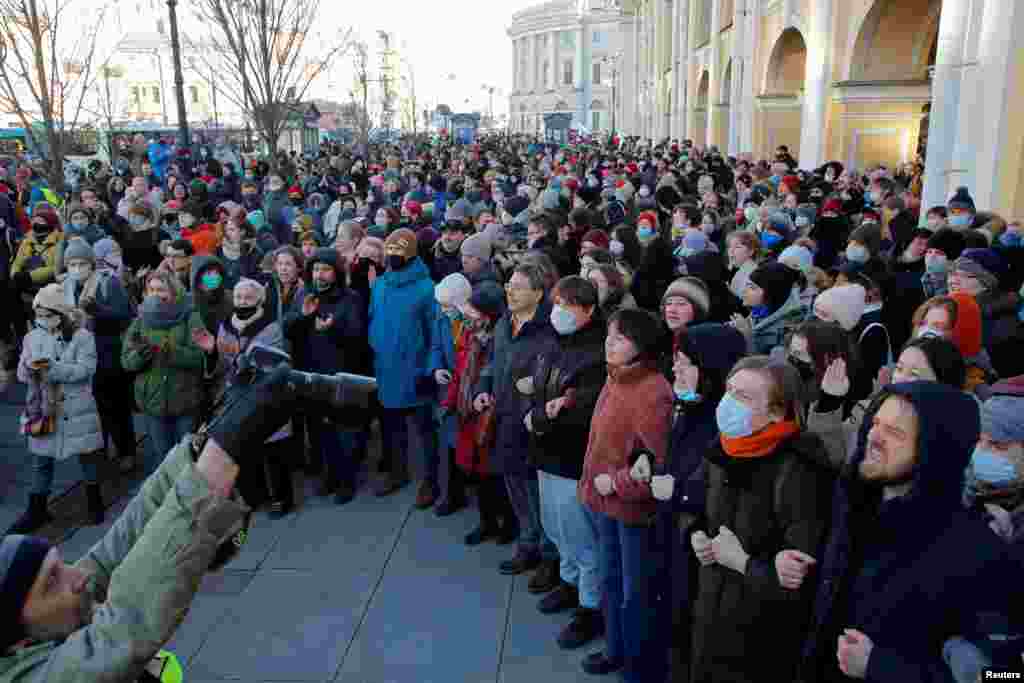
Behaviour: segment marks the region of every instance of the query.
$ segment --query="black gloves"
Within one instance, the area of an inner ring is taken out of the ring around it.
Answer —
[[[22,292],[26,292],[31,290],[33,286],[33,282],[30,273],[25,271],[21,271],[13,275],[12,280],[14,289]]]

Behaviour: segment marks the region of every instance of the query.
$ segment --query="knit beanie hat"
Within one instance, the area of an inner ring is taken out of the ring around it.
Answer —
[[[676,279],[670,284],[661,300],[662,308],[668,299],[674,297],[683,297],[687,299],[695,310],[694,322],[701,322],[708,317],[711,306],[710,294],[706,284],[698,278],[689,276]]]
[[[422,212],[422,205],[418,202],[410,200],[405,202],[404,207],[409,213],[413,217],[417,217],[421,216]]]
[[[42,288],[36,295],[33,301],[33,309],[41,308],[64,314],[68,313],[69,309],[66,303],[62,285],[57,283],[51,283]]]
[[[881,247],[881,229],[876,225],[862,225],[850,233],[849,241],[855,241],[865,246],[869,251],[871,258],[875,258],[878,254]]]
[[[832,198],[825,201],[822,207],[822,213],[828,212],[832,213],[841,214],[843,206],[841,200],[837,198]]]
[[[430,226],[424,226],[416,231],[418,246],[426,250],[431,249],[436,243],[440,236],[437,230]]]
[[[304,197],[303,193],[301,189],[298,185],[292,185],[288,190],[288,195],[289,199],[300,199]]]
[[[608,250],[610,243],[608,235],[604,230],[596,229],[592,229],[584,234],[581,240],[581,244],[589,242],[602,249]]]
[[[120,251],[119,245],[112,238],[103,238],[96,242],[96,243],[92,248],[95,260],[103,261],[107,259],[116,251]]]
[[[435,286],[435,298],[440,304],[449,306],[458,307],[469,300],[473,292],[472,286],[467,278],[461,273],[451,273]]]
[[[66,243],[63,259],[65,264],[76,259],[88,261],[91,264],[95,264],[96,257],[93,249],[86,240],[77,237],[70,240]]]
[[[965,248],[966,243],[964,236],[961,232],[948,228],[942,228],[935,232],[928,240],[927,249],[933,249],[943,252],[950,261],[958,259]]]
[[[9,535],[0,540],[0,655],[6,655],[10,647],[26,637],[25,627],[21,619],[21,614],[29,594],[43,564],[52,547],[46,539],[32,536]]]
[[[418,241],[415,233],[407,228],[401,228],[391,233],[385,240],[385,249],[386,253],[393,253],[392,250],[395,250],[407,259],[413,259],[417,257],[418,253]]]
[[[338,253],[335,249],[326,247],[316,249],[312,257],[305,263],[305,267],[311,274],[314,264],[321,263],[327,265],[333,268],[338,276],[342,275],[343,269],[339,264],[339,257]]]
[[[952,333],[951,339],[965,359],[971,358],[980,353],[982,345],[982,313],[979,305],[973,296],[964,292],[950,293],[949,297],[955,301],[957,305],[956,321]]]
[[[750,280],[764,291],[764,302],[773,313],[782,307],[792,294],[793,287],[798,282],[798,273],[792,269],[778,262],[768,262],[755,269],[750,276]]]
[[[504,204],[504,209],[514,218],[527,209],[530,204],[526,198],[516,196],[506,200]]]
[[[39,205],[37,205],[37,209],[33,213],[33,217],[38,217],[44,220],[51,231],[58,230],[60,229],[60,222],[56,212],[51,209],[39,210]]]
[[[494,319],[498,318],[503,314],[505,307],[504,291],[495,281],[485,280],[475,285],[468,301],[471,306],[490,318]]]
[[[975,277],[988,290],[994,289],[998,286],[999,278],[1004,272],[1004,263],[999,253],[992,249],[967,249],[961,253],[960,257],[955,260],[953,270],[965,272]]]
[[[1024,441],[1024,396],[998,395],[988,399],[981,407],[981,432],[988,435],[996,442],[1005,442]]]
[[[819,294],[815,300],[815,309],[820,308],[831,314],[842,328],[848,332],[854,329],[863,315],[866,305],[866,290],[861,285],[851,284],[832,287]]]
[[[950,211],[956,209],[967,210],[974,214],[976,210],[974,200],[970,195],[967,187],[963,186],[957,188],[952,198],[948,201],[947,206]]]
[[[491,242],[482,232],[475,235],[471,235],[462,241],[462,246],[459,252],[464,256],[474,256],[483,261],[491,261]]]
[[[637,220],[637,224],[645,220],[649,222],[653,228],[657,229],[658,225],[658,220],[657,213],[653,211],[644,211],[639,214]]]
[[[813,254],[807,247],[800,245],[790,245],[781,252],[778,258],[778,262],[782,263],[800,272],[805,274],[810,270],[813,265]]]

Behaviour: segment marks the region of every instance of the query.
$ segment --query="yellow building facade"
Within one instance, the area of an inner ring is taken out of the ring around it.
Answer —
[[[926,157],[925,206],[944,203],[958,185],[968,185],[979,208],[1024,218],[1024,116],[1020,116],[1024,71],[1024,3],[1013,0],[622,0],[618,114],[622,133],[654,139],[691,139],[699,146],[715,145],[727,154],[767,158],[784,144],[806,169],[833,159],[858,170],[879,163],[891,166],[914,161],[920,152]]]

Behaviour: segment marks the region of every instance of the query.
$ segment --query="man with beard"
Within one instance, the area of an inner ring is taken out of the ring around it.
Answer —
[[[886,386],[874,399],[866,415],[846,475],[836,487],[831,534],[822,559],[814,620],[805,650],[801,680],[832,683],[852,678],[876,681],[945,681],[953,679],[941,655],[944,641],[972,628],[977,611],[995,611],[1015,603],[1014,615],[1020,617],[1019,589],[1012,577],[1020,577],[1020,561],[988,527],[985,519],[963,508],[961,501],[965,472],[980,432],[979,410],[973,397],[957,389],[940,383],[920,381]],[[798,551],[783,550],[774,561],[781,586],[797,591],[816,560]]]

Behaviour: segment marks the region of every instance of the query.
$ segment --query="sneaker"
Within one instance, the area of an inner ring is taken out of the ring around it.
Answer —
[[[435,487],[433,482],[429,480],[421,481],[414,506],[418,509],[425,509],[432,506],[436,499]]]
[[[272,519],[280,519],[287,515],[293,510],[294,506],[292,503],[284,501],[272,501],[269,507],[268,515]]]
[[[355,487],[348,484],[341,484],[337,487],[334,499],[335,504],[340,505],[344,505],[352,501],[355,496]]]
[[[580,607],[575,613],[572,620],[560,633],[557,639],[557,644],[563,649],[576,649],[604,634],[604,625],[603,614],[597,609]]]
[[[589,655],[582,660],[581,665],[584,671],[591,675],[606,675],[618,671],[623,668],[623,662],[610,660],[606,658],[604,652],[596,652]]]
[[[538,602],[538,610],[544,614],[554,614],[569,609],[579,607],[578,589],[571,584],[564,582],[560,582],[559,586]]]
[[[532,594],[542,594],[553,590],[560,584],[559,571],[559,561],[555,560],[545,560],[541,564],[528,583],[528,591]]]
[[[480,544],[485,541],[497,536],[497,529],[489,526],[479,526],[464,537],[464,543],[469,546],[475,546]]]
[[[499,569],[502,574],[507,575],[518,575],[537,568],[541,563],[541,557],[537,554],[531,554],[521,551],[517,551],[514,557],[501,563]]]

